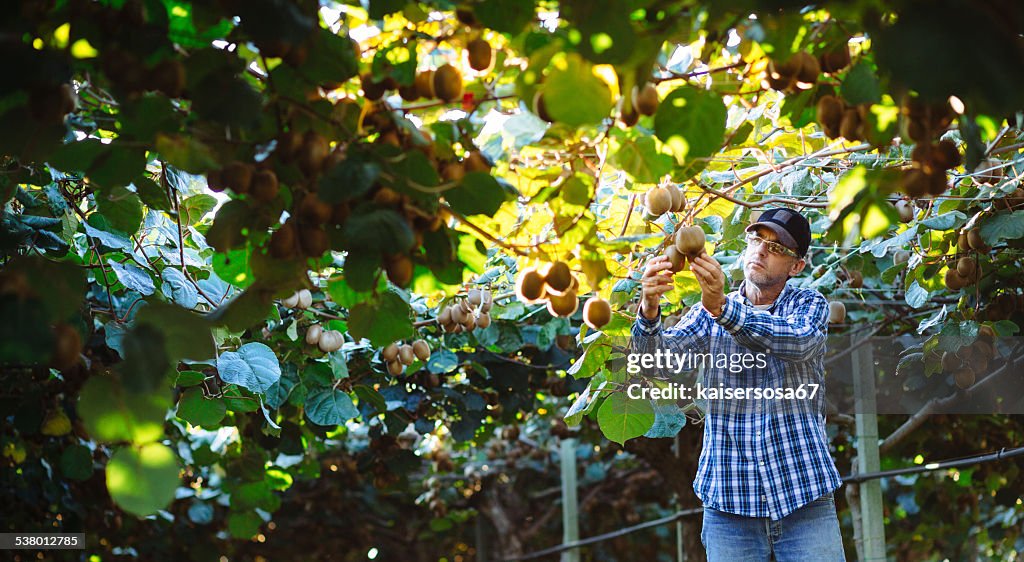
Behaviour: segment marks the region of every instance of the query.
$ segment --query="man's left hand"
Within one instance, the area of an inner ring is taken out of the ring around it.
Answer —
[[[720,264],[707,253],[703,253],[691,261],[691,268],[702,290],[702,305],[716,318],[722,314],[726,300],[724,290],[725,276]]]

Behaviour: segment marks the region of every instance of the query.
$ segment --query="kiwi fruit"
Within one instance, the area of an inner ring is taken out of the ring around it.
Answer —
[[[79,362],[83,345],[80,333],[72,325],[65,322],[58,322],[51,328],[54,342],[49,361],[49,365],[59,370],[64,371],[73,367]]]
[[[490,172],[492,165],[482,154],[479,150],[472,150],[467,155],[463,161],[464,168],[468,172]]]
[[[967,232],[967,241],[971,249],[980,252],[987,252],[991,249],[984,241],[980,233],[980,228],[974,227]]]
[[[954,371],[953,375],[956,386],[964,390],[969,388],[975,383],[976,377],[974,370],[969,367],[965,366]]]
[[[441,178],[448,182],[459,182],[465,177],[466,169],[461,162],[446,162],[441,166],[440,173]]]
[[[863,285],[863,275],[860,271],[856,270],[847,270],[847,286],[851,288],[861,288]]]
[[[837,138],[839,135],[840,127],[844,111],[844,103],[838,97],[831,95],[825,95],[820,98],[816,105],[816,117],[818,122],[829,138]]]
[[[408,102],[416,101],[420,96],[418,90],[414,83],[409,85],[404,85],[399,87],[398,92],[401,98],[405,101],[410,101]]]
[[[452,315],[450,307],[446,307],[442,308],[437,317],[437,321],[442,327],[449,324],[453,323]]]
[[[308,176],[313,176],[317,174],[321,171],[323,164],[329,153],[329,144],[326,138],[314,131],[306,131],[303,135],[302,144],[296,155],[297,163],[300,169]]]
[[[220,169],[208,171],[206,175],[208,188],[215,192],[222,192],[227,187],[223,182],[222,173]]]
[[[542,93],[539,90],[535,95],[532,104],[533,113],[541,119],[549,123],[553,123],[554,119],[547,110]]]
[[[668,189],[662,186],[657,186],[647,191],[645,198],[645,205],[649,214],[655,217],[660,216],[671,209],[673,201],[672,196]]]
[[[957,241],[957,248],[962,252],[966,252],[970,250],[970,245],[968,241],[967,232],[962,230],[958,232]]]
[[[675,246],[677,250],[686,256],[692,258],[700,255],[704,250],[706,239],[703,229],[698,226],[681,227],[676,233],[675,238]]]
[[[835,301],[831,301],[829,304],[829,323],[836,324],[844,323],[846,316],[846,308],[843,302]]]
[[[1004,177],[1004,169],[1002,166],[1002,162],[996,159],[985,159],[978,164],[974,171],[974,176],[978,183],[993,185],[997,184]]]
[[[766,81],[769,88],[778,91],[787,91],[792,88],[796,74],[800,68],[792,64],[792,59],[784,63],[780,63],[774,60],[769,60],[767,68],[767,72]]]
[[[435,71],[433,69],[429,69],[416,74],[414,81],[414,85],[419,98],[431,99],[435,98],[434,87],[433,83]]]
[[[672,204],[670,211],[673,212],[683,212],[686,208],[686,199],[682,189],[673,185],[666,186],[671,196]]]
[[[388,279],[394,284],[399,287],[405,288],[409,286],[413,276],[413,264],[408,255],[402,254],[397,254],[386,260],[385,268]]]
[[[552,316],[556,316],[567,317],[572,315],[578,309],[578,301],[577,294],[573,291],[567,291],[563,294],[559,295],[550,295],[547,304],[547,309]]]
[[[463,86],[461,73],[457,68],[450,64],[444,64],[435,71],[433,79],[433,89],[437,97],[444,101],[449,102],[457,99],[462,96]]]
[[[389,374],[393,376],[399,376],[403,374],[405,366],[400,362],[396,360],[386,362],[387,369]]]
[[[336,330],[327,330],[322,333],[317,344],[319,349],[323,352],[326,353],[337,351],[344,345],[344,337],[342,333]]]
[[[951,372],[960,367],[962,364],[961,358],[954,353],[949,351],[946,351],[941,354],[940,365],[944,371]]]
[[[329,239],[325,230],[319,226],[306,225],[300,228],[299,233],[299,242],[304,255],[311,258],[318,258],[328,251],[330,247]]]
[[[794,54],[790,61],[795,63],[797,69],[794,77],[799,82],[806,84],[815,84],[821,72],[821,68],[818,61],[815,57],[804,51],[801,51]]]
[[[832,74],[844,69],[850,65],[851,59],[848,45],[845,41],[843,44],[820,54],[818,60],[821,70],[826,73]]]
[[[248,193],[251,186],[253,172],[251,166],[245,163],[237,161],[232,161],[225,166],[221,171],[221,179],[224,185],[239,194]]]
[[[297,252],[297,235],[295,227],[293,223],[287,222],[272,234],[269,243],[269,252],[271,256],[277,259],[290,259],[296,256]]]
[[[543,297],[544,293],[545,279],[536,268],[530,267],[521,271],[516,283],[516,293],[519,299],[527,304],[535,302]]]
[[[584,304],[583,313],[584,322],[593,329],[597,330],[601,328],[609,322],[611,318],[611,308],[609,302],[596,296],[588,299]]]
[[[482,292],[478,289],[472,289],[467,292],[467,297],[466,302],[468,302],[470,306],[474,308],[479,307],[482,303]]]
[[[296,293],[298,300],[297,304],[297,308],[304,310],[309,308],[312,304],[312,296],[311,292],[307,289],[301,289]]]
[[[634,86],[632,93],[632,106],[639,114],[649,116],[654,114],[657,110],[659,103],[658,93],[654,84],[648,82],[640,86]]]
[[[913,198],[923,197],[931,192],[933,182],[934,174],[928,174],[919,169],[911,169],[906,171],[901,175],[899,189],[907,196]]]
[[[969,284],[967,279],[960,275],[956,268],[951,268],[946,271],[944,278],[945,287],[952,291],[959,291]]]
[[[418,339],[412,343],[412,349],[416,358],[423,362],[428,361],[431,355],[431,351],[429,346],[426,341],[422,339]]]
[[[414,348],[408,344],[404,344],[399,347],[398,354],[398,359],[402,364],[407,366],[412,364],[416,358]]]
[[[297,211],[298,218],[306,224],[316,225],[325,224],[330,220],[333,210],[331,205],[321,200],[314,194],[308,194],[302,200]]]
[[[674,273],[677,273],[683,270],[686,265],[686,256],[681,252],[678,249],[673,243],[665,248],[664,254],[669,260],[672,266],[670,270]]]
[[[305,342],[310,345],[317,345],[323,332],[322,326],[318,324],[310,325],[305,334]]]
[[[304,45],[297,45],[292,48],[282,57],[284,62],[290,66],[295,67],[301,66],[306,62],[309,53],[308,48]]]
[[[381,358],[386,362],[396,361],[399,351],[399,347],[397,343],[391,343],[382,349],[381,354]]]
[[[857,141],[863,139],[863,122],[858,110],[852,107],[844,110],[839,129],[840,136],[850,141]]]
[[[964,278],[970,280],[974,280],[977,273],[977,263],[975,259],[966,255],[958,260],[955,267],[956,271]]]
[[[626,112],[621,112],[619,116],[620,121],[627,127],[632,127],[638,122],[639,118],[639,114],[633,109]]]
[[[275,156],[285,163],[291,162],[295,158],[303,143],[303,136],[297,132],[293,131],[283,132],[277,136],[274,152]]]
[[[996,336],[994,329],[988,325],[980,325],[978,333],[978,337],[982,340],[988,342],[993,342]],[[994,355],[994,349],[993,352]]]
[[[894,204],[899,216],[899,220],[903,223],[909,223],[914,219],[915,213],[913,203],[907,200],[901,199]]]
[[[372,76],[367,73],[360,76],[361,87],[365,98],[370,101],[377,101],[383,98],[387,90],[386,85],[383,81],[379,82],[374,81]]]
[[[487,312],[482,312],[476,320],[476,327],[483,329],[487,328],[491,323],[491,315]]]
[[[260,170],[253,175],[251,187],[251,193],[254,199],[261,202],[268,203],[272,201],[277,197],[279,190],[279,184],[276,174],[270,170]]]
[[[942,170],[948,170],[960,165],[962,158],[960,153],[955,143],[948,139],[943,139],[933,146],[930,154],[933,165]]]
[[[544,278],[545,283],[549,290],[548,293],[563,294],[572,286],[573,278],[571,271],[566,263],[561,261],[556,261],[551,264],[545,273]]]
[[[908,262],[911,256],[910,252],[905,250],[901,250],[893,253],[893,259],[894,265],[897,265]]]
[[[488,69],[491,65],[493,58],[493,52],[489,43],[480,37],[471,41],[466,45],[466,49],[468,61],[471,68],[477,71],[483,71]]]

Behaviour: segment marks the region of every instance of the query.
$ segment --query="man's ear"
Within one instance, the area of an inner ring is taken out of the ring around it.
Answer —
[[[791,266],[789,273],[789,277],[795,277],[799,275],[803,271],[806,266],[806,260],[801,258]]]

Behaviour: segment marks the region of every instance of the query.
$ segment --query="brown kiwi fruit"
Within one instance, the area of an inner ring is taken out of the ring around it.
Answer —
[[[370,101],[377,101],[383,98],[387,90],[386,85],[383,81],[379,82],[374,81],[372,76],[369,74],[363,74],[360,78],[362,90],[366,99]]]
[[[423,362],[428,361],[431,355],[431,351],[429,346],[426,341],[422,339],[418,339],[412,343],[412,348],[416,358]]]
[[[561,261],[556,261],[549,266],[544,276],[544,281],[548,288],[548,293],[562,294],[572,287],[573,277],[570,269],[566,263]]]
[[[398,358],[399,347],[397,343],[392,343],[382,349],[381,354],[381,358],[386,362],[394,361]]]
[[[398,359],[402,364],[407,366],[412,364],[416,358],[415,354],[414,349],[410,344],[404,344],[399,347]]]
[[[231,189],[236,193],[241,194],[248,193],[251,186],[252,178],[253,174],[252,167],[246,163],[236,161],[232,161],[225,166],[221,171],[221,179],[225,186]]]
[[[476,327],[482,329],[487,328],[491,323],[491,317],[489,312],[482,312],[476,320]]]
[[[530,267],[521,271],[517,280],[516,293],[519,299],[525,303],[529,304],[535,302],[543,297],[545,280],[536,268]]]
[[[671,270],[674,274],[686,268],[686,256],[681,252],[678,249],[673,243],[665,248],[664,254],[669,260],[672,265]]]
[[[839,129],[840,136],[850,141],[863,140],[863,123],[859,111],[855,108],[850,107],[844,110]]]
[[[292,222],[286,222],[277,230],[271,236],[269,246],[269,252],[271,256],[277,259],[290,259],[296,256],[297,252],[297,235],[295,227]]]
[[[686,208],[686,199],[681,188],[673,185],[666,186],[671,196],[672,201],[671,212],[683,212]]]
[[[458,99],[462,94],[463,88],[461,72],[457,68],[450,64],[444,64],[435,71],[433,79],[433,88],[436,96],[441,99],[449,102]]]
[[[436,97],[434,91],[433,81],[435,72],[432,68],[415,74],[414,85],[419,97],[427,99],[432,99]]]
[[[933,146],[931,152],[931,160],[934,166],[942,170],[948,170],[960,165],[962,158],[960,153],[955,143],[948,139],[943,139]]]
[[[971,249],[980,252],[988,252],[991,248],[986,244],[981,235],[979,228],[975,227],[970,229],[967,233],[967,241]]]
[[[673,201],[672,196],[668,189],[662,186],[656,186],[647,191],[645,198],[645,205],[649,214],[655,217],[660,216],[671,209]]]
[[[833,301],[829,303],[829,322],[835,324],[844,323],[846,316],[846,308],[843,302]]]
[[[961,389],[967,389],[974,385],[976,378],[975,371],[971,368],[966,366],[958,369],[953,373],[955,384]]]
[[[398,88],[398,92],[400,96],[404,101],[408,101],[410,102],[415,101],[420,98],[419,92],[414,83],[409,85],[403,85]]]
[[[922,197],[928,194],[931,190],[932,176],[919,169],[912,169],[904,171],[900,178],[900,190],[906,195],[912,198]]]
[[[218,169],[207,172],[206,176],[208,187],[211,190],[215,192],[221,192],[227,187],[223,182],[221,170]]]
[[[621,112],[619,116],[620,121],[627,127],[632,127],[638,122],[639,118],[639,114],[634,110],[630,110],[627,112]]]
[[[279,190],[279,183],[276,174],[270,170],[260,170],[253,175],[251,187],[251,194],[255,200],[266,203],[273,201],[277,197]]]
[[[407,254],[397,254],[387,259],[385,266],[386,273],[390,281],[397,286],[404,288],[409,286],[413,276],[413,263]]]
[[[58,322],[53,326],[52,331],[54,338],[54,342],[49,363],[53,367],[62,371],[66,370],[76,365],[80,358],[83,344],[81,336],[78,331],[71,325],[65,322]]]
[[[482,154],[479,150],[472,150],[467,155],[463,161],[466,172],[490,172],[491,168],[491,163]]]
[[[312,258],[318,258],[330,249],[330,244],[328,234],[322,227],[318,226],[307,225],[300,228],[299,233],[299,242],[305,256]]]
[[[308,176],[313,176],[319,173],[321,170],[330,150],[328,141],[320,134],[310,130],[305,132],[303,135],[302,145],[297,154],[297,162],[300,169]]]
[[[572,315],[578,309],[578,301],[577,294],[573,291],[568,291],[561,295],[550,295],[547,304],[547,309],[552,316],[556,316],[567,317]]]
[[[298,218],[305,223],[316,225],[325,224],[330,220],[333,210],[331,205],[321,200],[314,194],[308,194],[302,199],[297,212]]]
[[[900,221],[903,223],[909,223],[915,218],[915,212],[913,202],[902,199],[897,202],[895,206],[899,216]]]
[[[963,364],[961,360],[955,353],[948,351],[942,353],[940,364],[943,370],[948,372],[952,372]]]
[[[815,84],[819,77],[821,70],[818,60],[813,56],[806,52],[801,51],[794,54],[791,59],[797,66],[795,77],[799,82],[807,84]]]
[[[283,132],[277,136],[274,153],[282,162],[287,163],[291,161],[295,158],[303,144],[303,136],[297,132],[293,131]]]
[[[975,259],[968,256],[966,256],[961,258],[957,261],[955,269],[962,277],[968,280],[974,280],[977,273],[977,263]]]
[[[1003,177],[1005,172],[1001,161],[996,159],[987,159],[980,162],[974,171],[974,177],[978,183],[994,185],[998,183]]]
[[[489,43],[480,37],[469,42],[466,46],[467,56],[470,67],[477,71],[483,71],[488,69],[491,65],[493,58],[493,51]]]
[[[640,115],[653,115],[657,110],[659,103],[658,93],[654,84],[648,82],[640,86],[634,86],[632,93],[632,106]]]
[[[861,288],[863,285],[863,275],[860,271],[856,270],[847,270],[847,286],[851,288]]]
[[[821,70],[826,73],[835,73],[849,66],[851,62],[851,58],[848,45],[845,41],[842,45],[827,51],[819,55],[818,59]]]
[[[675,238],[675,246],[680,252],[688,257],[695,257],[701,254],[704,250],[706,239],[703,229],[698,226],[681,227],[676,233]]]
[[[393,376],[398,376],[403,375],[405,367],[400,361],[395,360],[386,362],[387,369],[389,374]]]
[[[944,280],[945,286],[952,291],[959,291],[968,285],[968,280],[959,274],[956,268],[950,268],[945,272]]]
[[[611,309],[610,305],[607,301],[594,295],[585,302],[583,312],[584,322],[593,329],[598,330],[609,322],[611,318]]]
[[[840,127],[844,111],[844,104],[838,97],[831,95],[824,95],[818,101],[816,107],[816,117],[818,122],[829,138],[837,138],[839,135]]]
[[[454,161],[445,163],[441,166],[440,175],[446,182],[458,182],[462,180],[466,172],[466,167],[460,162]]]

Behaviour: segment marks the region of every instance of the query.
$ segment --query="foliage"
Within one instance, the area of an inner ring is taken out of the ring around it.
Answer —
[[[621,469],[621,444],[696,430],[675,404],[626,401],[622,348],[635,314],[638,269],[679,226],[701,226],[732,279],[740,278],[741,232],[761,206],[798,205],[810,217],[817,242],[806,274],[795,281],[848,303],[850,324],[884,323],[891,334],[925,333],[924,368],[908,376],[906,387],[956,391],[939,353],[975,344],[985,327],[1012,336],[1021,324],[1022,158],[1020,154],[1024,57],[1018,39],[1022,8],[1000,1],[838,3],[801,9],[801,3],[585,2],[452,1],[343,3],[306,1],[30,0],[11,10],[0,46],[14,66],[0,91],[0,198],[2,204],[0,295],[5,505],[22,506],[8,530],[88,528],[89,550],[114,555],[203,557],[252,549],[303,494],[323,495],[328,469],[363,483],[338,499],[358,510],[387,505],[392,521],[414,502],[410,532],[451,552],[481,490],[505,484],[486,467],[498,459],[516,486],[538,486],[544,480],[514,466],[522,455],[541,476],[554,461],[543,447],[573,435],[611,456],[581,454],[594,483]],[[983,547],[998,556],[1020,548],[1020,501],[1002,492],[1015,475],[980,470],[957,481],[916,479],[918,496],[891,487],[893,543],[954,558]],[[593,293],[613,303],[612,321],[595,332],[578,311],[566,318],[512,298],[518,270],[563,260],[578,277],[580,296]],[[1014,443],[1022,427],[1004,416],[982,416],[930,427],[917,443],[930,459]],[[481,287],[495,295],[488,325],[449,333],[434,318]],[[980,529],[970,545],[947,543],[937,503],[970,505]],[[426,338],[433,353],[392,375],[378,348]],[[679,185],[686,198],[683,210],[650,217],[642,195],[658,183]],[[675,315],[700,299],[694,276],[683,271],[664,308]],[[340,350],[325,351],[305,338],[312,325],[345,334]],[[839,465],[849,467],[853,438],[831,425]],[[465,47],[480,38],[492,48],[491,59],[477,65]],[[303,288],[312,292],[312,306],[286,307],[282,301]],[[962,257],[973,257],[981,273],[952,275]],[[362,537],[343,544],[361,558],[372,541]],[[917,451],[885,458],[893,466],[907,463]],[[195,548],[181,553],[165,536]],[[388,527],[366,523],[360,535]]]

